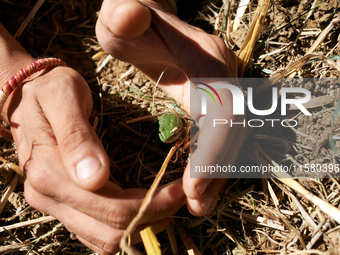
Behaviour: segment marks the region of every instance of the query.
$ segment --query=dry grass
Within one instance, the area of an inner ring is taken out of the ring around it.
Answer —
[[[340,180],[333,178],[304,178],[295,180],[272,174],[269,179],[230,179],[215,211],[210,215],[198,218],[191,216],[185,208],[181,209],[166,232],[157,235],[163,254],[223,254],[340,254],[340,218],[339,214],[340,198]],[[101,51],[93,35],[94,18],[84,16],[79,0],[71,3],[51,1],[49,10],[43,9],[21,36],[29,36],[29,32],[45,39],[44,48],[37,49],[36,45],[26,45],[33,54],[37,51],[44,51],[62,58],[84,75],[92,89],[95,103],[91,121],[111,158],[112,180],[124,187],[150,187],[170,148],[157,141],[156,127],[151,133],[149,128],[155,125],[150,113],[153,102],[154,84],[130,65],[111,58]],[[339,77],[339,54],[339,17],[331,15],[338,1],[271,1],[244,1],[246,8],[237,1],[222,1],[216,0],[204,6],[200,13],[191,19],[197,24],[208,23],[214,28],[214,33],[222,37],[239,55],[244,77],[281,77],[296,76],[306,78]],[[301,125],[297,128],[288,129],[265,129],[251,131],[238,161],[243,164],[291,164],[298,167],[307,163],[339,164],[338,155],[328,146],[328,138],[332,132],[337,146],[340,133],[338,120],[332,124],[339,96],[339,83],[331,85],[325,83],[309,87],[314,98],[330,94],[333,98],[329,104],[311,108],[313,117],[293,116]],[[0,170],[1,180],[1,254],[87,254],[92,253],[79,243],[70,239],[68,231],[53,218],[36,211],[25,203],[22,192],[22,180],[16,172],[17,156],[12,142],[3,140],[1,156],[10,163],[3,163]],[[188,155],[179,151],[176,155],[176,160],[171,160],[161,182],[167,183],[181,176]],[[163,92],[157,90],[155,100],[156,111],[160,114],[173,105],[171,101]],[[65,38],[71,38],[84,43],[87,53],[71,44],[68,50],[53,45],[63,45]],[[39,21],[43,17],[56,26],[54,31],[42,37],[39,31],[46,31]],[[69,7],[73,16],[58,16],[58,11]],[[17,5],[15,1],[0,1],[0,5]],[[256,90],[260,96],[269,86],[265,85]],[[68,33],[69,22],[79,27]],[[26,16],[18,15],[17,20],[22,25]],[[136,249],[143,251],[142,245],[136,245]],[[235,16],[240,24],[234,27]],[[79,66],[80,59],[84,66]],[[34,1],[29,10],[33,9]]]

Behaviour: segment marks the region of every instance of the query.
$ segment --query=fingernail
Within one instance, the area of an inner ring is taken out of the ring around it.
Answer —
[[[77,177],[79,180],[83,180],[88,178],[92,176],[101,169],[102,165],[98,159],[93,157],[88,157],[90,158],[86,158],[79,162],[76,167],[76,173]]]
[[[206,197],[202,199],[200,204],[201,208],[204,213],[210,213],[215,207],[217,203],[217,200],[219,199],[208,197]]]

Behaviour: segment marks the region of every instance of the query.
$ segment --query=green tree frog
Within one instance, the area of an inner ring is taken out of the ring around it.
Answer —
[[[159,131],[159,137],[162,142],[166,143],[170,143],[175,141],[187,133],[185,132],[186,128],[185,126],[184,126],[182,118],[175,113],[168,112],[158,117]]]

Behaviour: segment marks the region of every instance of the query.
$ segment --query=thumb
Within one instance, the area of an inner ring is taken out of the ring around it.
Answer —
[[[99,20],[97,24],[97,34],[99,38],[102,33],[104,37],[108,37],[105,32],[109,31],[116,36],[125,39],[132,39],[137,37],[144,33],[149,27],[151,22],[151,14],[149,9],[136,0],[114,0],[112,1],[104,1],[100,11]]]
[[[100,188],[107,182],[109,175],[109,164],[107,155],[98,137],[88,121],[88,117],[92,108],[92,100],[90,91],[86,82],[78,73],[69,68],[65,68],[60,76],[60,72],[56,73],[57,67],[48,74],[53,76],[49,78],[49,82],[47,90],[46,85],[43,92],[37,96],[45,115],[51,126],[57,142],[58,147],[63,163],[69,174],[76,184],[82,188],[88,190],[96,190]],[[48,94],[46,97],[46,89]]]

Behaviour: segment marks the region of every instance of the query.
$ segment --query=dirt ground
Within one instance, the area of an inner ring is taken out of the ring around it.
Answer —
[[[93,32],[101,1],[71,0],[49,0],[44,3],[18,40],[33,57],[54,56],[65,60],[68,65],[81,73],[90,86],[94,101],[94,107],[90,120],[110,157],[112,180],[124,188],[135,187],[149,188],[171,146],[160,141],[157,134],[158,126],[151,113],[155,84],[130,64],[111,58],[105,53],[100,55],[101,49]],[[334,218],[323,210],[328,204],[340,209],[340,185],[338,178],[303,178],[295,180],[309,193],[320,198],[327,204],[319,204],[280,178],[273,176],[267,179],[230,179],[217,207],[210,216],[196,218],[184,207],[178,212],[173,222],[179,254],[187,254],[188,248],[181,234],[186,232],[201,254],[340,254],[340,218]],[[340,56],[339,37],[340,26],[338,21],[330,30],[314,52],[320,56],[309,59],[296,73],[295,77],[313,79],[298,85],[308,89],[314,99],[327,95],[327,103],[316,100],[308,110],[312,112],[312,116],[305,116],[290,110],[288,117],[296,120],[298,124],[295,128],[272,128],[252,129],[239,157],[239,164],[284,164],[298,166],[308,164],[330,165],[334,166],[340,163],[340,159],[335,149],[340,150],[340,122],[338,114]],[[272,1],[249,65],[244,77],[270,78],[287,70],[296,62],[303,58],[322,32],[339,16],[340,0],[317,1],[307,0],[281,0]],[[44,214],[29,206],[24,199],[23,181],[21,177],[0,215],[0,254],[93,254],[77,240],[72,240],[67,229],[57,220],[41,223],[29,222],[34,219],[46,219]],[[258,4],[256,0],[250,1],[237,29],[228,35],[217,20],[226,1],[211,1],[179,0],[178,6],[180,18],[207,31],[229,39],[230,46],[236,53],[242,47]],[[16,32],[37,1],[0,0],[0,21],[12,34]],[[170,163],[161,185],[181,177],[189,155],[187,150],[180,150]],[[0,165],[0,190],[3,195],[16,175],[7,162]],[[157,89],[155,93],[155,109],[160,115],[175,104],[168,95]],[[10,162],[18,164],[15,146],[11,140],[1,139],[0,155]],[[172,254],[171,245],[167,233],[163,231],[157,235],[163,254]],[[230,6],[229,19],[234,21],[239,1],[234,0]],[[331,82],[319,82],[319,78],[331,78]],[[331,133],[334,139],[335,148],[329,144]],[[136,248],[144,253],[143,244],[138,244]],[[26,222],[27,226],[15,227],[17,223]]]

